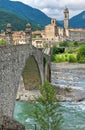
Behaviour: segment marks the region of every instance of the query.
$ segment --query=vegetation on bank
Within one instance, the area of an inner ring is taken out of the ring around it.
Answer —
[[[64,41],[60,43],[59,46],[60,47],[54,46],[56,45],[53,46],[52,61],[58,63],[62,62],[77,63],[85,63],[85,43],[81,43],[75,42],[68,43],[67,41]]]
[[[60,130],[61,125],[62,121],[63,118],[60,110],[61,104],[60,105],[59,101],[56,96],[56,92],[52,85],[48,82],[45,82],[43,86],[40,87],[40,92],[41,96],[36,100],[38,102],[35,104],[35,108],[33,114],[34,112],[34,117],[35,121],[39,124],[41,130]]]
[[[5,45],[6,43],[5,39],[0,39],[0,45]]]

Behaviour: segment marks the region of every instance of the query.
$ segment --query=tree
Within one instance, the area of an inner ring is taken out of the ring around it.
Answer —
[[[62,121],[62,115],[59,109],[61,106],[58,99],[56,98],[56,94],[55,90],[50,83],[46,82],[45,82],[43,86],[40,87],[40,92],[41,96],[37,99],[37,103],[35,105],[34,113],[34,117],[35,121],[39,124],[40,128],[40,130],[60,130],[61,125],[60,125]]]

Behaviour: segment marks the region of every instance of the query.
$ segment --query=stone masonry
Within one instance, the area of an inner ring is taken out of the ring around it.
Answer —
[[[0,130],[25,130],[25,126],[24,126],[20,123],[14,120],[13,119],[6,116],[3,116],[3,121],[1,125],[0,123]]]
[[[47,69],[47,66],[50,66],[50,60],[49,56],[46,55],[41,51],[31,45],[31,41],[26,44],[18,45],[8,44],[0,46],[0,112],[2,111],[4,116],[5,115],[11,117],[13,117],[14,107],[17,93],[19,85],[20,78],[22,74],[22,72],[25,66],[26,60],[30,57],[28,56],[33,56],[35,58],[37,65],[39,69],[41,81],[42,85],[44,81],[44,80],[48,79],[48,77],[47,73],[49,74],[51,73],[47,71],[51,69]],[[46,62],[43,66],[43,61],[44,57],[46,60]],[[7,37],[9,36],[7,33]],[[46,70],[45,68],[46,66]]]

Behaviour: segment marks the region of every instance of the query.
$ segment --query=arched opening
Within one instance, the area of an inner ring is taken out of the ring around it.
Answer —
[[[35,56],[31,56],[27,59],[26,64],[23,70],[22,75],[23,80],[24,84],[26,90],[29,90],[38,89],[40,84],[41,84],[41,80],[39,68],[37,63],[34,57]]]
[[[31,122],[31,119],[28,113],[26,112],[30,111],[31,112],[33,107],[32,103],[30,103],[31,101],[32,102],[34,100],[33,97],[36,98],[37,96],[35,95],[34,95],[36,92],[30,90],[36,90],[38,89],[41,84],[41,80],[39,68],[36,60],[34,56],[29,56],[29,57],[26,61],[26,63],[22,72],[22,74],[20,78],[19,87],[19,89],[18,90],[23,92],[18,93],[22,95],[21,96],[20,99],[23,100],[28,101],[30,102],[29,103],[27,102],[23,102],[17,101],[15,106],[14,115],[15,120],[19,121],[20,122],[25,125],[26,125],[26,128],[33,129],[34,129],[35,126],[33,122]],[[35,92],[33,93],[32,94],[31,96],[31,91],[32,92]],[[37,91],[37,95],[38,95],[38,91]],[[25,113],[25,117],[24,115]],[[22,118],[23,116],[23,120]]]

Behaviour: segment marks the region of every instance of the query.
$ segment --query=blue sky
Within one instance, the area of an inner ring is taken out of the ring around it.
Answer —
[[[84,9],[85,11],[85,0],[11,0],[14,1],[20,1],[33,7],[39,9],[43,12],[50,17],[55,18],[58,20],[64,19],[63,18],[63,10],[66,6],[67,7],[69,8],[70,16],[71,17],[83,11]]]

